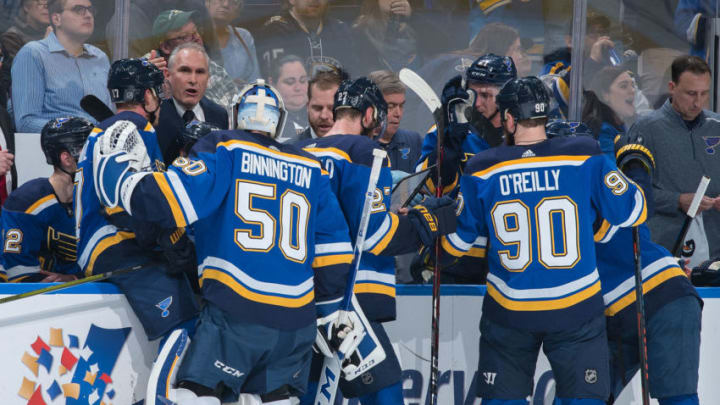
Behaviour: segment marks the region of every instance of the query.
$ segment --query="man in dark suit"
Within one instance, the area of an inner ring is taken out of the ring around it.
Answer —
[[[184,126],[188,123],[195,120],[210,123],[222,129],[228,129],[228,115],[225,109],[204,96],[209,77],[209,61],[207,53],[202,46],[192,42],[188,42],[175,48],[168,59],[168,65],[167,76],[171,91],[172,97],[162,103],[157,133],[158,141],[166,166],[170,165],[178,157],[181,146],[180,135]]]

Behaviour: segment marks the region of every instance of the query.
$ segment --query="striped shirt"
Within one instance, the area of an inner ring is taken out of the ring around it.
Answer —
[[[100,49],[85,43],[83,53],[77,57],[70,55],[60,43],[54,33],[50,33],[45,39],[28,43],[19,51],[14,60],[11,73],[13,78],[12,95],[15,119],[18,132],[29,132],[38,133],[49,119],[70,115],[83,117],[95,122],[80,106],[81,97],[90,94],[95,95],[107,105],[111,105],[109,93],[106,86],[110,66],[108,58]]]

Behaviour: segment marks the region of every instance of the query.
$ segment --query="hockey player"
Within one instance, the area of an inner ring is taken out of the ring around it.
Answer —
[[[649,376],[649,388],[651,396],[658,399],[660,405],[691,405],[699,403],[697,392],[700,342],[701,310],[702,301],[675,258],[664,248],[651,240],[649,228],[644,224],[639,227],[640,246],[647,336],[647,348]],[[595,236],[598,269],[602,283],[602,291],[606,307],[608,338],[611,356],[612,394],[616,399],[640,367],[639,357],[635,302],[634,256],[632,250],[632,231],[627,228],[618,228],[603,221]],[[648,213],[652,215],[652,172],[654,168],[654,157],[642,143],[642,138],[622,137],[616,145],[618,167],[645,190],[648,203]]]
[[[164,79],[161,71],[144,59],[122,59],[113,63],[109,72],[108,87],[112,100],[116,105],[118,114],[100,123],[92,132],[80,157],[74,193],[76,226],[79,234],[78,264],[86,276],[142,264],[143,270],[112,277],[110,281],[118,286],[125,295],[142,324],[149,339],[152,340],[167,334],[183,322],[194,322],[198,311],[191,287],[184,273],[196,266],[191,244],[183,229],[161,229],[154,225],[134,220],[124,210],[108,206],[98,199],[93,175],[95,162],[93,154],[94,145],[107,128],[113,125],[122,125],[130,129],[136,128],[141,135],[140,141],[148,152],[142,167],[159,170],[164,168],[163,162],[153,126],[158,116]]]
[[[449,233],[454,229],[455,215],[452,200],[426,201],[427,207],[417,206],[405,215],[397,215],[388,211],[392,182],[389,166],[382,169],[375,193],[365,243],[354,292],[362,308],[386,354],[386,359],[353,381],[340,380],[339,387],[345,398],[359,397],[363,405],[402,404],[401,368],[382,323],[396,319],[394,255],[414,251],[423,243],[431,245],[436,235]],[[353,237],[357,234],[362,206],[362,198],[369,175],[373,148],[380,147],[370,137],[376,128],[384,126],[387,113],[387,105],[378,87],[364,76],[355,80],[342,82],[335,95],[334,108],[334,125],[327,135],[318,139],[304,141],[305,150],[312,153],[320,159],[329,173],[333,192],[337,196]],[[312,404],[323,361],[323,355],[315,354],[308,393],[301,400],[301,404]]]
[[[642,223],[646,216],[645,198],[641,190],[626,179],[602,153],[594,140],[584,137],[547,138],[545,128],[549,100],[544,85],[535,76],[509,81],[499,92],[497,101],[508,145],[481,152],[468,162],[460,186],[464,204],[458,220],[458,231],[442,239],[443,250],[456,258],[466,252],[479,237],[487,240],[489,267],[487,293],[483,302],[479,362],[478,394],[485,404],[527,404],[526,398],[532,393],[534,369],[541,344],[549,360],[557,382],[556,399],[562,404],[604,404],[610,393],[610,382],[604,310],[593,244],[592,222],[598,213],[614,225],[625,227]]]
[[[77,243],[72,206],[73,179],[81,149],[94,126],[88,121],[77,117],[51,119],[42,129],[40,143],[48,164],[53,165],[53,174],[48,178],[37,178],[26,183],[10,194],[2,209],[2,237],[3,253],[1,257],[0,278],[12,282],[43,282],[68,281],[76,279],[80,270],[77,265]]]
[[[137,172],[147,157],[134,132],[115,126],[93,144],[98,197],[109,207],[121,207],[138,219],[153,221],[164,227],[193,225],[198,256],[200,281],[206,303],[197,330],[177,373],[178,389],[167,389],[168,398],[180,404],[219,404],[220,400],[233,401],[242,393],[252,394],[251,403],[290,404],[289,396],[297,396],[305,392],[313,343],[316,337],[316,314],[325,321],[337,320],[340,298],[344,292],[352,250],[345,221],[330,188],[328,176],[316,159],[294,146],[278,143],[274,138],[281,133],[285,112],[279,92],[259,80],[241,91],[236,106],[237,130],[211,132],[195,144],[188,159],[177,160],[166,173]],[[177,339],[166,344],[172,351],[167,363],[172,368],[186,339],[173,333]],[[344,329],[351,341],[362,331],[358,324]]]

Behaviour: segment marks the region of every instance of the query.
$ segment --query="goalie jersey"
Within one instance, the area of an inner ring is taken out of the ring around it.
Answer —
[[[164,228],[193,226],[198,262],[198,273],[204,299],[238,319],[278,329],[294,330],[316,322],[315,302],[341,299],[346,286],[349,264],[352,259],[352,250],[345,221],[330,188],[328,177],[317,160],[294,146],[281,144],[263,135],[240,131],[215,131],[196,142],[190,159],[178,158],[166,173],[141,172],[131,175],[124,183],[123,207],[136,219],[154,222]]]
[[[601,313],[604,309],[599,275],[597,270],[592,228],[597,213],[613,224],[625,227],[642,223],[647,215],[643,192],[626,178],[600,150],[596,141],[590,138],[554,138],[529,146],[501,146],[476,155],[468,164],[460,186],[464,204],[458,220],[458,231],[441,239],[444,250],[458,258],[470,249],[478,237],[485,238],[488,248],[489,271],[487,278],[487,293],[483,305],[483,313],[497,323],[538,332],[565,329],[576,326]]]
[[[93,151],[95,143],[103,131],[118,121],[125,120],[133,122],[141,136],[153,165],[156,170],[164,170],[163,159],[158,145],[154,128],[141,116],[132,112],[121,112],[99,124],[91,133],[80,156],[75,180],[74,197],[74,209],[79,240],[78,251],[78,264],[87,276],[145,263],[149,260],[152,249],[156,246],[154,237],[150,236],[153,232],[148,225],[133,220],[121,208],[109,209],[101,205],[96,194],[93,178]]]
[[[10,194],[2,209],[2,267],[0,267],[0,280],[15,282],[37,282],[46,277],[39,270],[65,274],[74,274],[80,272],[77,263],[77,242],[71,208],[58,201],[51,184],[47,178],[39,178],[27,182]]]
[[[389,166],[384,163],[376,188],[370,214],[363,253],[357,275],[354,291],[365,314],[369,320],[381,322],[395,319],[395,264],[393,255],[412,251],[419,247],[419,240],[404,216],[400,217],[388,211],[392,181]],[[330,176],[332,191],[336,196],[349,227],[349,234],[354,243],[359,228],[364,200],[363,196],[367,190],[373,157],[372,150],[380,147],[368,137],[357,135],[333,135],[317,139],[307,140],[300,144],[306,150],[320,159]]]

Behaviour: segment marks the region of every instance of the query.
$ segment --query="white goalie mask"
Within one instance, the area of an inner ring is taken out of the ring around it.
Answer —
[[[233,104],[236,117],[236,128],[243,130],[253,130],[267,133],[274,139],[282,133],[286,119],[287,113],[282,99],[279,92],[274,88],[266,83],[261,78],[246,86],[235,96]]]

